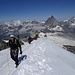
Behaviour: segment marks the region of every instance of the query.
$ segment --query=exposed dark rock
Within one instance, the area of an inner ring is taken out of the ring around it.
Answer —
[[[75,54],[75,46],[65,45],[62,46],[66,49],[68,50],[66,51],[69,51]]]
[[[7,48],[7,43],[2,40],[0,40],[0,51]]]
[[[30,23],[34,24],[39,24],[39,22],[34,19],[35,20]]]

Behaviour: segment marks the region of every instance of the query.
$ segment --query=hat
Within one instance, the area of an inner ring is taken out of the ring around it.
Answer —
[[[12,37],[14,37],[14,35],[10,35],[10,39]]]

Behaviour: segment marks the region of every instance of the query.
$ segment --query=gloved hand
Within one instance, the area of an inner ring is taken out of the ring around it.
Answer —
[[[20,51],[20,54],[22,54],[22,51]]]

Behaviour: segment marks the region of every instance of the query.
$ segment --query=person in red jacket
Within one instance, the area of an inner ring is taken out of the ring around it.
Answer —
[[[15,62],[17,68],[19,64],[18,61],[18,57],[19,47],[20,49],[20,54],[22,54],[22,51],[21,46],[19,40],[14,37],[14,35],[10,35],[9,45],[10,49],[10,53],[11,57]]]

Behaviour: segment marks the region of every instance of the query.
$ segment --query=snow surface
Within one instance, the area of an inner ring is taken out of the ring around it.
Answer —
[[[45,33],[41,32],[39,33],[39,37],[44,37],[45,35]]]
[[[63,22],[68,22],[68,20],[64,20]]]
[[[75,41],[71,39],[66,38],[58,36],[57,37],[57,33],[46,33],[47,37],[51,40],[53,41],[60,46],[63,47],[63,45],[68,45],[75,46]]]
[[[0,52],[0,75],[75,75],[75,55],[63,49],[54,43],[54,42],[47,38],[39,38],[39,39],[34,41],[30,44],[26,44],[22,46],[23,51],[23,55],[27,55],[27,59],[23,60],[17,69],[15,68],[14,63],[10,57],[9,50],[10,49],[7,49],[3,51]],[[20,54],[19,57],[21,56]]]
[[[7,25],[9,26],[7,27],[18,26],[22,24],[20,20],[18,20],[14,21],[16,20],[9,22],[5,22],[6,26]]]
[[[72,23],[70,26],[71,28],[75,28],[75,23]]]
[[[55,28],[51,28],[50,30],[57,31],[64,31],[63,28],[57,25]]]

